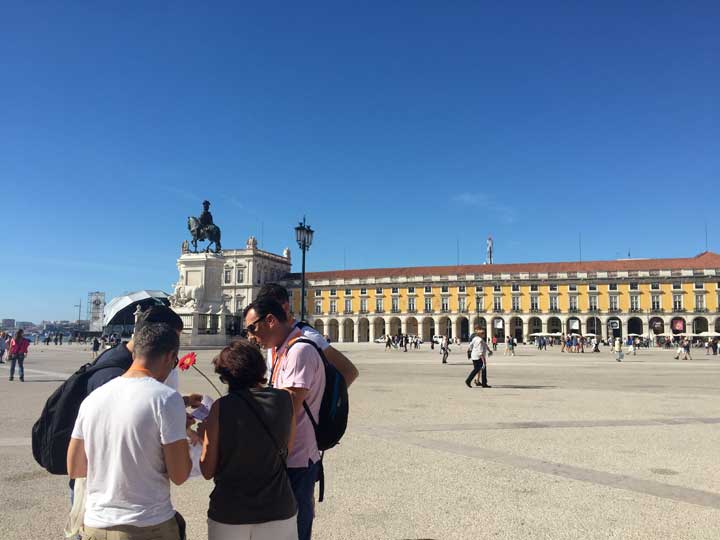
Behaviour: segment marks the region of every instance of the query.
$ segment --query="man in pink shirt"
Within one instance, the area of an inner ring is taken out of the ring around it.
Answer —
[[[262,347],[276,349],[275,359],[272,366],[271,385],[287,390],[292,397],[296,421],[296,431],[294,443],[287,460],[288,474],[298,506],[298,540],[310,540],[314,513],[314,485],[318,477],[320,456],[312,424],[303,404],[306,403],[314,419],[318,420],[320,407],[325,386],[325,373],[322,360],[315,346],[308,343],[296,342],[303,334],[289,322],[284,309],[277,301],[268,297],[260,297],[244,310],[245,329]]]

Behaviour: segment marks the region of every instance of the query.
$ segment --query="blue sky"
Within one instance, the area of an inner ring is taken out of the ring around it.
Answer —
[[[0,23],[3,75],[0,87],[0,182],[3,194],[4,247],[0,269],[0,316],[28,320],[72,318],[77,300],[91,290],[105,290],[109,297],[139,288],[171,289],[188,215],[197,215],[208,197],[226,248],[241,247],[250,233],[262,238],[263,248],[279,252],[288,245],[297,256],[292,227],[304,213],[317,232],[307,265],[310,270],[403,265],[454,264],[460,244],[460,263],[482,262],[487,234],[495,236],[497,262],[576,260],[581,232],[583,259],[672,256],[690,256],[704,250],[706,222],[711,249],[719,249],[718,176],[720,169],[720,5],[716,2],[336,2],[318,3],[145,3],[5,3]]]

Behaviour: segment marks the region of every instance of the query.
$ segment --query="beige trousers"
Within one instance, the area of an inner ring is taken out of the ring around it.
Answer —
[[[127,525],[120,525],[102,529],[97,529],[89,527],[85,527],[83,535],[83,540],[180,540],[180,531],[176,519],[173,518],[165,522],[155,526],[145,527],[138,527]]]

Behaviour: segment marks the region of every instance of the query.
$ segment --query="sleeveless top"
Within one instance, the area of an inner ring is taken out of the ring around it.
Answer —
[[[268,388],[241,390],[245,399],[233,392],[220,398],[219,421],[219,463],[214,479],[215,487],[210,496],[208,517],[216,522],[235,525],[264,523],[270,521],[289,519],[297,513],[297,506],[286,470],[285,460],[256,415],[245,400],[254,399],[267,426],[282,449],[286,450],[290,433],[293,407],[290,394],[283,390]]]

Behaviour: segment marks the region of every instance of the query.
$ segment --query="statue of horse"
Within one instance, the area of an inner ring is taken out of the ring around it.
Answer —
[[[191,233],[192,237],[191,243],[193,247],[193,252],[197,253],[197,242],[206,240],[209,242],[204,251],[206,253],[210,253],[210,245],[215,244],[215,253],[220,253],[222,249],[220,241],[221,239],[221,233],[220,228],[213,224],[203,227],[196,217],[190,216],[187,223],[188,229]]]

